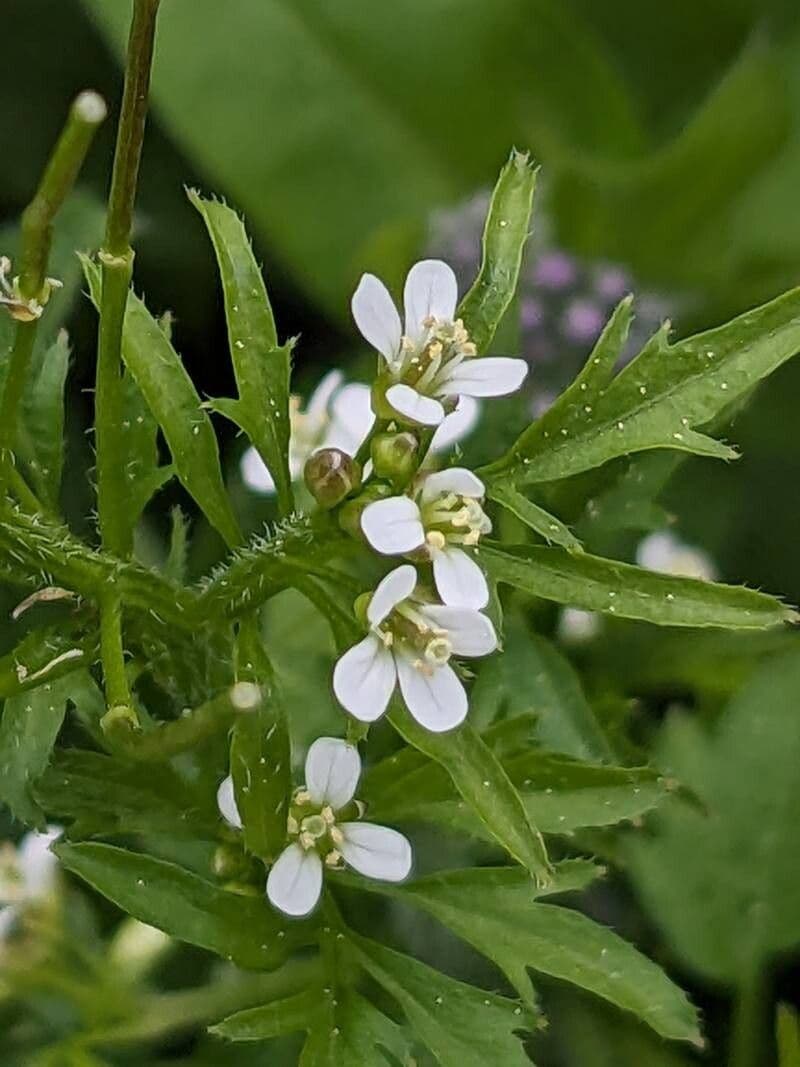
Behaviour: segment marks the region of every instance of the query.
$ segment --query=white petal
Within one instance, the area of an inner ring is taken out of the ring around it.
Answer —
[[[514,392],[520,388],[528,373],[528,365],[524,360],[507,357],[485,357],[466,359],[457,366],[439,388],[439,395],[464,395],[476,397],[488,397],[506,395]]]
[[[336,664],[333,676],[333,688],[338,701],[352,715],[362,721],[372,722],[378,719],[385,711],[395,686],[396,676],[394,657],[374,634],[370,634],[361,642],[346,652]]]
[[[234,783],[231,775],[228,775],[221,783],[217,792],[217,805],[221,815],[228,824],[237,829],[242,829],[242,822],[235,799]]]
[[[341,370],[335,369],[324,375],[309,398],[306,407],[306,414],[316,420],[327,414],[329,406],[336,392],[342,384],[344,376]]]
[[[404,835],[392,829],[370,823],[350,822],[339,826],[345,839],[339,848],[346,862],[358,872],[370,878],[398,883],[408,877],[412,864],[412,851],[410,843]]]
[[[385,555],[393,555],[407,553],[424,544],[425,534],[417,504],[408,497],[402,496],[376,501],[368,505],[364,510],[361,517],[361,528],[372,548]]]
[[[683,542],[669,530],[653,532],[643,539],[637,548],[636,559],[638,565],[657,572],[683,577],[711,580],[715,579],[715,568],[713,562],[706,553]]]
[[[385,357],[390,364],[394,361],[400,349],[401,333],[401,321],[391,296],[383,283],[372,274],[363,274],[351,302],[352,313],[359,330],[364,338]]]
[[[376,587],[367,610],[368,620],[371,626],[376,627],[385,619],[396,606],[411,595],[417,583],[417,571],[411,564],[403,564],[387,574]]]
[[[438,733],[452,729],[465,720],[468,710],[468,703],[466,693],[462,683],[449,665],[439,667],[427,674],[413,666],[411,659],[405,656],[398,656],[396,660],[398,677],[403,697],[410,713],[418,723],[432,732]]]
[[[375,418],[371,405],[371,389],[362,383],[351,383],[341,388],[334,397],[331,406],[331,421],[324,438],[323,447],[334,447],[339,448],[353,456],[372,428]]]
[[[472,396],[461,396],[454,411],[447,415],[435,432],[431,442],[431,452],[440,453],[446,451],[469,435],[478,423],[480,415],[480,404]]]
[[[270,901],[276,908],[291,916],[300,917],[308,915],[318,903],[321,894],[323,877],[323,866],[319,855],[314,850],[306,851],[297,843],[293,843],[282,852],[270,870],[267,881],[267,894]]]
[[[314,741],[307,754],[305,766],[305,786],[313,802],[320,806],[327,803],[335,811],[341,809],[353,799],[361,772],[361,761],[357,748],[341,739],[322,737]]]
[[[491,620],[479,611],[463,607],[455,607],[444,605],[430,605],[421,609],[422,613],[435,626],[446,630],[454,653],[458,656],[477,657],[489,654],[497,649],[497,637]]]
[[[427,475],[422,484],[421,497],[425,503],[442,494],[453,493],[469,498],[482,499],[485,494],[485,487],[483,482],[471,471],[465,468],[453,467]]]
[[[0,951],[2,951],[2,942],[9,936],[17,918],[17,909],[12,906],[0,907]]]
[[[445,412],[441,403],[436,399],[422,395],[410,386],[401,383],[391,386],[386,392],[386,400],[396,412],[413,422],[428,426],[438,426],[445,417]]]
[[[48,827],[47,832],[31,832],[25,835],[19,845],[18,856],[19,867],[24,883],[26,900],[39,899],[49,895],[54,887],[58,862],[56,855],[50,851],[50,846],[61,836],[62,828]]]
[[[436,588],[444,605],[480,610],[485,607],[489,600],[489,589],[484,573],[477,563],[462,550],[448,545],[433,556],[433,572]]]
[[[441,260],[424,260],[414,265],[409,272],[404,289],[405,333],[412,341],[417,342],[423,338],[427,331],[423,321],[430,316],[443,321],[451,322],[454,318],[458,297],[456,276],[451,268]]]
[[[273,494],[275,490],[275,483],[270,473],[255,448],[249,447],[243,454],[240,467],[242,479],[246,486],[254,492]]]

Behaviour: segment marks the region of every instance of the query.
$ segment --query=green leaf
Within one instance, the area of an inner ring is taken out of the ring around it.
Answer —
[[[516,1031],[533,1029],[536,1021],[535,1014],[514,1001],[455,980],[414,959],[365,938],[350,934],[348,945],[365,969],[399,1004],[417,1036],[424,1042],[442,1067],[483,1067],[488,1063],[497,1063],[507,1067],[529,1067],[530,1062]]]
[[[579,677],[567,658],[548,640],[529,631],[527,624],[515,614],[506,620],[503,654],[492,657],[483,663],[471,694],[471,715],[480,714],[482,720],[494,721],[502,717],[531,712],[536,716],[536,737],[544,747],[582,759],[600,761],[614,758],[609,743],[584,694]]]
[[[231,1041],[259,1041],[308,1029],[312,1026],[319,1007],[321,992],[318,987],[312,987],[300,993],[257,1007],[237,1012],[208,1029],[211,1033]]]
[[[611,930],[570,909],[534,901],[530,883],[524,872],[510,868],[480,868],[433,875],[399,888],[363,882],[363,888],[402,899],[425,910],[497,964],[527,1003],[533,1005],[533,991],[527,972],[529,968],[579,986],[638,1016],[664,1037],[694,1041],[699,1039],[696,1014],[683,993],[668,979],[664,972]],[[566,864],[567,879],[560,881],[558,867],[552,892],[560,892],[567,888],[578,888],[589,864]]]
[[[782,1003],[778,1005],[776,1017],[776,1037],[778,1049],[778,1067],[800,1067],[800,1019],[796,1010],[788,1004]]]
[[[608,826],[637,818],[656,807],[675,787],[675,783],[648,767],[633,768],[593,765],[536,749],[530,749],[503,762],[506,773],[519,792],[526,810],[541,832],[557,834],[588,827]],[[429,764],[408,775],[400,775],[391,784],[386,775],[384,789],[369,788],[362,790],[362,796],[369,803],[370,815],[380,822],[417,821],[441,825],[489,841],[493,840],[484,825],[459,798],[441,768]]]
[[[325,1002],[333,997],[333,989],[323,996],[318,992],[315,1019],[299,1061],[299,1067],[369,1067],[393,1063],[411,1064],[411,1043],[402,1029],[361,995],[346,987],[336,990],[335,1004],[330,1006]],[[391,1052],[395,1059],[390,1061],[383,1051]]]
[[[94,626],[86,615],[79,619],[66,619],[57,624],[34,630],[19,642],[11,652],[0,658],[0,698],[14,696],[42,685],[44,680],[52,682],[66,674],[72,674],[78,666],[91,664],[97,656],[97,637]]]
[[[64,433],[64,392],[69,364],[70,351],[68,337],[65,331],[60,331],[55,341],[43,354],[28,384],[23,403],[23,428],[21,454],[25,460],[32,486],[39,497],[52,511],[58,511],[65,448]]]
[[[548,413],[525,431],[504,459],[488,468],[486,473],[518,485],[560,479],[597,467],[617,457],[648,449],[666,448],[721,458],[736,458],[736,451],[698,431],[800,350],[800,290],[793,290],[759,308],[749,311],[727,324],[669,345],[666,329],[660,330],[629,365],[600,392],[613,351],[612,337],[630,315],[621,305],[598,346],[607,351],[594,373],[594,353],[581,376]]]
[[[285,922],[270,906],[264,896],[252,897],[226,891],[169,862],[102,843],[58,844],[56,851],[64,866],[118,906],[141,921],[165,931],[172,937],[207,949],[248,969],[273,969],[295,948],[308,941],[308,925]]]
[[[31,791],[49,763],[54,745],[65,715],[68,689],[66,678],[51,682],[47,682],[28,692],[6,700],[0,724],[0,799],[20,822],[41,829],[44,825],[44,819]]]
[[[571,554],[560,548],[537,546],[506,546],[499,548],[483,544],[480,553],[481,563],[491,578],[530,595],[588,610],[669,626],[722,627],[737,630],[763,629],[796,620],[797,614],[769,595],[747,589],[694,579],[675,577],[586,554]]]
[[[537,884],[547,884],[551,870],[544,842],[498,758],[468,723],[447,734],[434,734],[421,727],[406,713],[391,712],[390,718],[397,731],[412,745],[444,767],[460,794],[493,836],[516,860],[524,866]]]
[[[131,372],[127,368],[122,375],[121,387],[125,414],[120,442],[124,448],[124,476],[126,483],[126,520],[130,528],[134,527],[152,496],[174,475],[175,471],[172,465],[159,466],[158,439],[158,424],[148,408],[146,401]]]
[[[689,967],[711,981],[735,986],[765,965],[773,955],[794,948],[800,941],[800,909],[797,892],[797,856],[800,849],[800,794],[797,788],[797,769],[800,758],[800,655],[794,650],[768,659],[732,700],[710,734],[696,719],[675,715],[667,721],[655,756],[659,763],[686,783],[701,799],[703,810],[674,802],[663,807],[654,820],[653,834],[627,842],[625,853],[635,887],[673,952]]]
[[[578,552],[584,550],[580,540],[561,521],[508,484],[500,482],[488,487],[488,497],[509,511],[548,542],[556,544],[569,551]]]
[[[70,824],[70,838],[107,834],[132,834],[163,833],[179,837],[215,839],[219,824],[219,817],[212,797],[187,784],[167,765],[160,765],[157,774],[143,775],[141,765],[94,752],[71,749],[56,752],[53,761],[36,784],[34,794],[42,809]]]
[[[479,352],[484,353],[488,350],[496,330],[515,294],[525,245],[530,233],[530,223],[537,172],[530,164],[528,155],[513,150],[510,159],[501,172],[493,194],[483,233],[481,266],[475,282],[462,301],[458,312]]]
[[[287,719],[282,697],[270,662],[266,655],[256,622],[242,628],[239,640],[239,679],[257,684],[263,696],[258,708],[236,717],[232,733],[230,759],[237,805],[243,824],[244,841],[250,852],[271,862],[285,845],[289,798],[291,794],[291,755]]]
[[[235,405],[228,401],[224,412],[245,430],[273,477],[282,514],[289,515],[295,509],[288,460],[290,431],[289,392],[291,345],[279,346],[273,315],[262,275],[258,267],[243,222],[233,210],[223,203],[202,198],[196,191],[189,191],[189,199],[203,217],[214,245],[223,287],[230,350],[234,368],[239,398]]]
[[[131,292],[128,302],[123,340],[123,360],[163,432],[173,458],[178,478],[229,546],[239,544],[241,535],[223,484],[217,440],[210,419],[182,362],[160,325],[150,314],[141,300]],[[95,264],[83,256],[82,261],[93,301],[98,307],[100,288],[100,273]]]

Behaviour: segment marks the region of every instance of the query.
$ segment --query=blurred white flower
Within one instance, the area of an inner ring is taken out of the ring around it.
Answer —
[[[341,370],[333,370],[324,376],[311,396],[304,411],[300,406],[300,399],[294,395],[291,399],[290,414],[291,430],[289,454],[290,475],[294,481],[302,476],[305,464],[310,455],[322,448],[335,447],[353,456],[370,431],[374,421],[369,386],[359,383],[344,384]],[[253,491],[270,494],[275,492],[275,482],[255,448],[249,447],[242,457],[241,470],[243,481]]]
[[[398,496],[376,501],[366,507],[361,518],[362,529],[370,545],[384,555],[423,554],[432,561],[434,580],[443,604],[480,610],[488,604],[489,590],[483,571],[461,546],[475,547],[481,536],[491,531],[491,523],[481,507],[485,492],[484,484],[475,474],[464,468],[453,467],[427,476],[419,484],[413,496]]]
[[[558,634],[562,641],[571,644],[579,644],[591,640],[599,633],[601,626],[601,619],[598,613],[574,608],[565,608],[561,613],[558,624]]]
[[[58,862],[57,858],[50,850],[50,845],[63,833],[60,827],[48,827],[46,832],[30,832],[24,836],[17,847],[7,842],[0,846],[0,941],[8,935],[20,914],[29,906],[43,901],[52,895],[55,888]]]
[[[345,709],[360,721],[373,722],[382,716],[398,683],[409,713],[424,727],[433,732],[443,732],[458,726],[467,716],[468,700],[463,684],[449,662],[451,656],[477,657],[489,654],[497,648],[497,638],[491,621],[477,610],[429,603],[415,595],[417,571],[407,563],[390,572],[379,584],[370,599],[366,613],[371,633],[341,657],[335,667],[333,681],[335,695]]]
[[[424,260],[412,267],[407,277],[404,292],[405,332],[391,296],[383,283],[372,274],[363,275],[353,297],[351,307],[356,324],[364,338],[384,357],[392,383],[386,391],[386,400],[393,410],[413,423],[438,427],[446,417],[445,403],[460,397],[492,397],[512,393],[522,385],[528,370],[525,360],[506,357],[476,357],[476,350],[461,320],[455,318],[458,297],[456,277],[451,268],[441,260]]]
[[[636,562],[646,569],[675,576],[687,577],[710,581],[716,579],[716,568],[710,556],[702,550],[684,543],[669,530],[653,532],[639,543],[636,555]]]
[[[339,868],[345,863],[368,878],[399,883],[409,876],[412,864],[411,845],[405,836],[389,828],[358,820],[361,808],[354,798],[361,771],[361,761],[357,749],[341,739],[322,737],[310,746],[305,765],[305,785],[294,794],[288,821],[288,830],[291,842],[279,856],[270,870],[267,882],[267,895],[273,905],[286,914],[297,917],[308,915],[318,903],[322,889],[324,866]]]

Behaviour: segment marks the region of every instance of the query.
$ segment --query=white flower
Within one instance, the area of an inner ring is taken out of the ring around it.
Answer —
[[[434,580],[443,604],[480,610],[488,604],[489,590],[482,570],[461,546],[476,546],[482,535],[491,532],[491,524],[481,505],[485,492],[484,484],[475,474],[464,468],[453,467],[427,476],[421,482],[413,497],[399,496],[376,501],[368,505],[362,513],[361,524],[365,537],[375,550],[386,555],[423,554],[432,561]]]
[[[592,640],[601,630],[601,619],[598,613],[574,608],[565,608],[561,613],[558,625],[558,634],[562,641],[569,644],[579,644]]]
[[[366,613],[371,633],[340,658],[334,670],[333,685],[337,699],[348,712],[362,721],[373,722],[383,715],[398,682],[409,713],[424,727],[433,732],[443,732],[458,726],[467,716],[468,702],[464,686],[449,662],[451,656],[477,657],[492,653],[497,648],[497,639],[491,620],[473,609],[428,603],[415,593],[417,574],[413,566],[406,564],[394,569],[379,584],[370,599]]]
[[[236,802],[232,775],[228,775],[221,783],[217,791],[217,804],[221,815],[230,826],[236,829],[242,829],[242,821]]]
[[[650,570],[679,577],[687,577],[710,581],[716,578],[716,569],[712,560],[704,551],[684,543],[669,530],[653,532],[640,542],[636,555],[636,562],[641,566]]]
[[[338,448],[353,456],[371,429],[374,421],[369,386],[358,383],[343,384],[343,373],[338,370],[333,370],[324,376],[311,396],[305,410],[301,410],[299,397],[291,397],[290,417],[291,429],[289,456],[290,473],[293,481],[301,477],[307,460],[315,451],[325,447]],[[251,490],[263,493],[275,493],[274,480],[256,450],[251,447],[244,453],[241,463],[242,479]]]
[[[443,422],[448,408],[457,397],[489,397],[505,395],[516,391],[525,379],[528,368],[524,360],[505,357],[477,357],[476,349],[460,319],[455,319],[458,298],[456,277],[448,265],[438,260],[423,260],[410,269],[404,288],[405,331],[388,289],[372,274],[363,275],[353,297],[351,306],[355,321],[362,335],[385,359],[390,383],[386,391],[386,400],[393,410],[412,422],[428,426],[438,426]]]
[[[267,895],[273,905],[286,914],[297,917],[308,915],[318,903],[322,889],[324,866],[339,868],[344,863],[367,877],[397,883],[408,877],[412,864],[411,846],[406,837],[395,830],[358,820],[360,807],[354,798],[361,771],[361,762],[357,749],[343,740],[324,737],[316,740],[310,747],[305,764],[306,785],[295,793],[288,818],[288,830],[292,841],[282,852],[270,870],[267,882]]]
[[[61,834],[61,828],[49,826],[45,833],[31,832],[25,835],[16,848],[8,842],[0,846],[0,940],[7,936],[19,915],[28,906],[45,900],[54,892],[58,860],[49,847]]]

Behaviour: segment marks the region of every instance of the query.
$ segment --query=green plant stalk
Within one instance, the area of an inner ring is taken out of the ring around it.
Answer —
[[[737,989],[731,1031],[731,1041],[729,1057],[729,1067],[759,1067],[769,1059],[766,1050],[767,1031],[765,1026],[767,993],[764,978],[764,969],[756,962],[743,976]]]
[[[130,241],[147,111],[159,0],[134,0],[134,10],[128,46],[125,81],[109,199],[105,240],[99,255],[102,272],[102,288],[95,398],[98,504],[100,530],[104,548],[122,557],[130,556],[134,534],[126,521],[125,485],[118,473],[123,453],[121,442],[123,403],[121,388],[121,361],[124,320],[133,269],[133,252]]]
[[[142,730],[128,707],[113,707],[102,719],[101,724],[106,741],[111,749],[132,759],[147,762],[158,762],[167,760],[181,752],[191,749],[228,728],[233,718],[240,710],[233,701],[233,690],[229,689],[174,721],[160,723],[148,730]]]
[[[22,215],[19,290],[21,300],[44,304],[48,295],[47,268],[52,239],[52,228],[54,219],[73,187],[97,129],[105,118],[106,110],[103,100],[96,93],[84,92],[79,95],[71,106],[64,128],[48,162],[36,193]],[[9,454],[15,448],[19,412],[38,330],[38,317],[29,321],[19,321],[0,403],[0,455],[3,461],[4,475],[24,497],[26,506],[35,505],[36,499],[30,491],[26,493],[21,478],[15,479],[8,474],[13,462]]]
[[[104,669],[106,701],[110,709],[131,708],[131,695],[125,668],[124,653],[122,638],[122,622],[121,601],[118,593],[114,591],[102,599],[100,605],[100,652]]]

